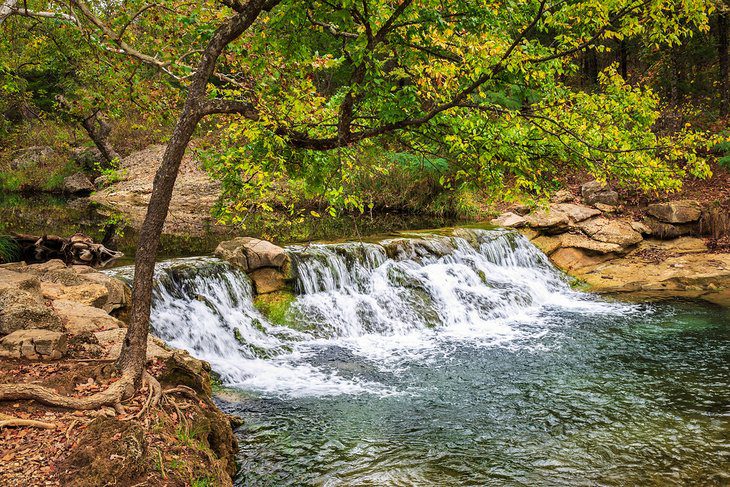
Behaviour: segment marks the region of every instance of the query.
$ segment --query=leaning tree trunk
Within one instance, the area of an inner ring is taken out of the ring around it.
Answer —
[[[82,125],[91,139],[94,143],[107,163],[120,159],[119,155],[114,148],[108,138],[111,132],[111,128],[100,112],[96,111],[91,115],[81,120]]]
[[[189,97],[184,110],[179,118],[156,175],[147,212],[139,234],[139,240],[135,258],[135,268],[132,297],[132,305],[128,327],[118,365],[119,370],[134,371],[134,380],[136,385],[140,384],[146,361],[148,330],[153,284],[155,262],[161,235],[169,207],[180,164],[193,133],[201,117],[196,108],[197,100]]]
[[[168,144],[159,168],[156,174],[147,213],[141,228],[135,261],[135,273],[133,282],[132,303],[128,328],[117,365],[124,375],[133,374],[135,387],[140,387],[145,368],[155,261],[161,235],[181,162],[188,144],[199,121],[207,114],[206,107],[208,79],[213,75],[216,62],[224,48],[232,41],[240,36],[256,19],[266,5],[262,0],[248,2],[235,16],[230,18],[216,31],[203,52],[198,66],[192,78],[184,109],[177,122],[171,139]]]

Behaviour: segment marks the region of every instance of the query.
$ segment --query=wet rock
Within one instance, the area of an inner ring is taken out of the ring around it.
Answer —
[[[709,254],[703,239],[684,237],[669,241],[645,240],[635,250],[624,256],[617,257],[605,262],[591,263],[586,260],[571,266],[569,259],[554,259],[557,252],[550,257],[559,266],[587,283],[593,291],[608,293],[625,293],[640,299],[684,298],[701,299],[724,306],[730,306],[730,254]],[[645,255],[661,255],[662,259],[651,261],[646,259]]]
[[[232,240],[221,242],[215,250],[215,255],[220,258],[228,261],[246,272],[251,272],[264,267],[282,268],[289,262],[289,258],[284,249],[270,242],[250,237],[239,237]]]
[[[445,238],[424,238],[420,239],[406,238],[393,239],[385,240],[380,243],[384,248],[388,257],[394,260],[418,260],[425,257],[441,257],[452,254],[454,250],[449,240]]]
[[[647,213],[661,222],[673,224],[678,224],[696,222],[701,218],[702,208],[699,202],[695,200],[679,200],[667,202],[652,204],[647,207]]]
[[[62,188],[65,193],[76,195],[88,195],[96,189],[94,185],[84,173],[79,172],[65,178],[63,182]]]
[[[581,194],[585,203],[589,205],[594,205],[598,203],[611,206],[617,206],[619,203],[619,196],[617,192],[612,190],[605,184],[595,180],[583,184],[581,188]]]
[[[527,225],[527,223],[523,217],[515,213],[511,212],[505,212],[496,218],[490,221],[490,224],[501,227],[506,227],[519,228],[523,227]]]
[[[56,360],[61,358],[65,353],[67,349],[67,335],[64,333],[41,329],[27,329],[23,330],[18,330],[4,337],[0,341],[0,356],[12,358],[24,358],[30,360],[36,360],[40,359],[49,360]]]
[[[258,269],[250,273],[249,276],[254,283],[256,292],[258,294],[266,294],[286,289],[288,285],[285,274],[277,269],[267,267]]]
[[[188,352],[180,350],[174,350],[168,357],[164,359],[164,368],[157,377],[161,384],[173,387],[179,385],[184,385],[191,388],[203,396],[209,396],[212,394],[210,377],[211,368],[208,363],[190,356]]]
[[[624,220],[612,220],[602,217],[596,217],[579,223],[579,228],[587,235],[593,239],[602,242],[616,244],[623,247],[628,247],[637,244],[643,240],[642,235],[634,230],[629,222]]]

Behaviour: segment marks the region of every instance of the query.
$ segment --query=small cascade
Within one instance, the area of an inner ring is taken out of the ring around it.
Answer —
[[[367,392],[389,394],[395,392],[375,380],[377,373],[363,374],[338,369],[334,356],[359,357],[380,373],[394,373],[402,360],[447,353],[454,340],[479,346],[540,347],[540,338],[550,331],[552,324],[544,310],[567,312],[611,312],[612,306],[585,294],[573,292],[563,276],[525,237],[510,231],[457,229],[450,235],[416,234],[375,243],[317,244],[287,248],[296,273],[295,294],[281,324],[273,324],[254,306],[253,288],[246,274],[221,261],[213,258],[182,259],[159,265],[151,321],[154,333],[172,345],[210,362],[225,384],[273,394],[294,395],[356,393]]]

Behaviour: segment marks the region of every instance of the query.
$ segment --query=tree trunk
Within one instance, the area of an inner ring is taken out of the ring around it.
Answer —
[[[88,117],[82,119],[82,125],[91,139],[94,143],[107,163],[120,159],[119,155],[109,141],[108,137],[112,129],[98,110]]]
[[[189,142],[199,121],[206,115],[207,84],[214,71],[216,61],[225,47],[244,32],[255,20],[264,8],[265,2],[255,0],[248,3],[233,17],[229,19],[216,31],[203,52],[198,66],[192,78],[184,109],[179,117],[156,174],[146,216],[141,227],[135,261],[135,268],[129,324],[117,366],[124,375],[132,374],[135,389],[140,387],[145,369],[155,262],[161,235],[181,162]],[[270,2],[271,7],[279,2]]]
[[[628,49],[626,40],[622,39],[619,43],[619,67],[620,73],[625,82],[628,78],[628,72],[627,68],[628,60]]]
[[[584,76],[589,86],[594,86],[598,83],[599,63],[597,52],[594,48],[588,48],[584,53],[584,63],[583,61]]]
[[[155,262],[161,234],[168,211],[179,167],[189,142],[201,117],[197,109],[197,99],[191,94],[173,132],[154,180],[153,188],[146,215],[140,231],[136,254],[131,309],[129,323],[118,365],[119,370],[134,370],[136,387],[140,384],[146,361],[148,330],[153,284]]]
[[[718,79],[720,99],[720,115],[724,117],[730,113],[730,88],[729,71],[728,40],[728,18],[730,14],[726,11],[721,10],[718,12],[717,41],[719,66]]]

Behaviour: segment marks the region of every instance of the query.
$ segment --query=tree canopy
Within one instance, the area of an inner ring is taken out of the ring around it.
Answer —
[[[325,195],[332,208],[353,207],[362,210],[368,202],[349,190],[351,180],[369,173],[387,172],[394,162],[404,161],[425,171],[436,171],[443,186],[475,185],[504,193],[524,192],[539,195],[551,190],[550,179],[568,167],[650,191],[676,190],[686,175],[707,176],[710,169],[699,153],[708,140],[690,126],[667,136],[653,132],[661,101],[650,88],[626,82],[613,64],[600,73],[598,85],[587,90],[576,87],[581,51],[609,49],[608,41],[640,37],[645,44],[668,49],[696,31],[707,31],[713,1],[636,0],[530,1],[344,1],[269,1],[242,34],[227,45],[206,85],[207,112],[228,114],[220,124],[220,142],[205,153],[208,168],[224,182],[224,217],[235,221],[240,213],[264,201],[278,178],[300,178]],[[27,2],[6,20],[3,52],[0,61],[5,78],[3,90],[14,90],[11,73],[25,62],[48,74],[73,65],[73,76],[63,76],[63,94],[76,100],[75,106],[105,108],[124,102],[147,106],[150,111],[168,110],[183,99],[199,57],[217,29],[255,3],[235,0],[194,2],[71,2]]]

